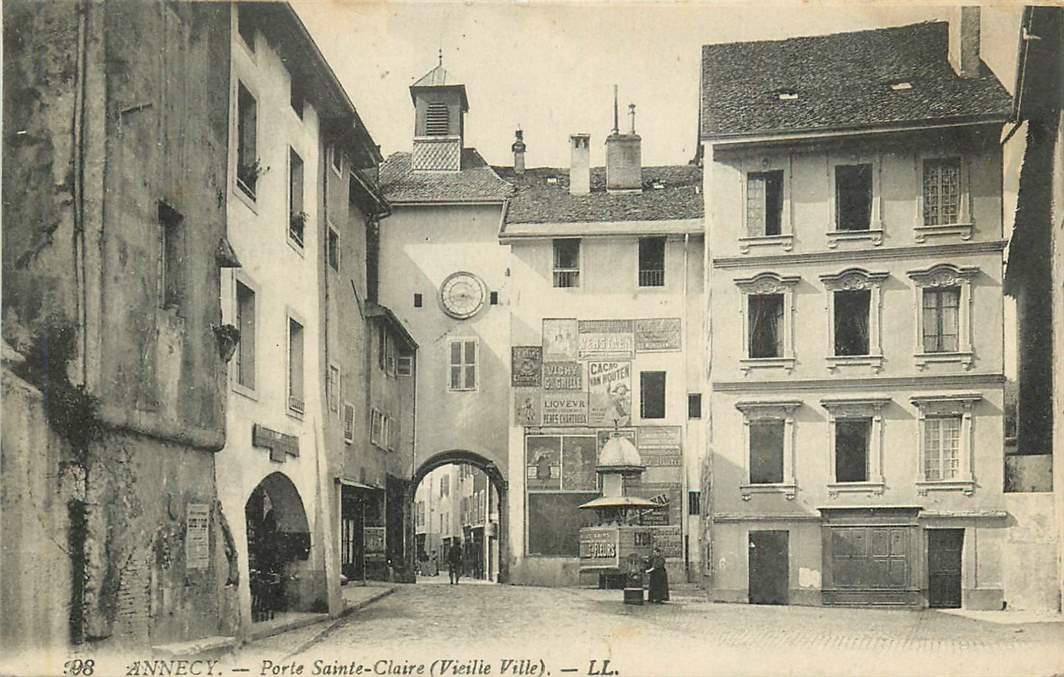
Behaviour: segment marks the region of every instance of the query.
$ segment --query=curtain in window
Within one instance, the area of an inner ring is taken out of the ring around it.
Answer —
[[[836,291],[834,297],[835,306],[834,329],[835,355],[841,356],[852,355],[869,355],[870,338],[869,329],[869,315],[870,291],[866,290]]]
[[[929,481],[935,481],[956,479],[959,475],[960,421],[959,417],[944,417],[940,418],[927,418],[924,423],[924,478]]]
[[[766,177],[762,174],[749,174],[747,182],[747,235],[753,237],[765,235],[765,207]]]
[[[925,352],[955,352],[959,350],[959,318],[960,290],[956,287],[938,289],[925,289],[923,293],[923,343]]]
[[[783,297],[780,293],[766,295],[750,295],[749,300],[749,331],[750,339],[749,354],[750,358],[779,357],[783,355]]]

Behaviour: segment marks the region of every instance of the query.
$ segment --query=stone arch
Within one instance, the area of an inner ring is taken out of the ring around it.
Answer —
[[[411,503],[416,489],[425,476],[435,469],[450,464],[470,464],[485,473],[499,497],[499,520],[498,529],[499,557],[499,583],[509,583],[509,574],[508,491],[508,483],[502,471],[495,462],[478,453],[461,449],[454,449],[436,453],[421,463],[411,479]]]

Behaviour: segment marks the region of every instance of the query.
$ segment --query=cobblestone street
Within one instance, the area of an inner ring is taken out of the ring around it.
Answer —
[[[469,583],[458,586],[434,585],[401,586],[395,593],[337,623],[309,628],[253,643],[224,663],[229,667],[247,667],[254,674],[269,674],[285,665],[304,664],[306,674],[313,674],[315,661],[320,667],[361,663],[373,674],[394,674],[406,664],[424,663],[427,675],[435,659],[460,659],[469,671],[442,674],[522,674],[502,672],[502,660],[527,658],[550,674],[592,674],[605,666],[618,675],[796,674],[966,675],[1057,674],[1064,672],[1064,625],[1059,616],[1026,616],[1018,612],[958,612],[781,607],[713,604],[678,595],[668,605],[623,606],[619,591],[498,586]],[[272,661],[272,667],[263,673],[264,660]]]

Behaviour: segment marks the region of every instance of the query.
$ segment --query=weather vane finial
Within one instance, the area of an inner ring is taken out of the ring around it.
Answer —
[[[438,65],[442,67],[443,59],[443,51],[441,46],[438,51]]]

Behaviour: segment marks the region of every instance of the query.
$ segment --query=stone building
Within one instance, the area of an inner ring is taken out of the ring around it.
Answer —
[[[363,453],[356,462],[350,445],[368,440],[370,371],[367,348],[370,343],[369,294],[372,232],[388,208],[373,184],[380,153],[338,80],[291,7],[285,3],[239,3],[232,14],[231,67],[226,86],[229,96],[228,238],[242,265],[222,278],[222,310],[227,322],[240,329],[240,342],[229,371],[229,408],[225,449],[218,456],[217,481],[223,508],[239,526],[233,530],[239,570],[240,636],[254,636],[262,623],[283,621],[286,611],[337,613],[341,610],[342,482],[349,477],[363,478],[369,469],[383,494],[384,460]]]
[[[616,126],[605,140],[606,167],[591,167],[591,135],[570,135],[570,168],[525,168],[526,145],[518,132],[513,168],[496,168],[515,188],[498,232],[499,242],[509,247],[511,388],[508,441],[511,473],[511,578],[516,583],[569,586],[594,580],[579,575],[579,530],[594,517],[577,506],[600,496],[596,468],[603,445],[616,431],[634,441],[648,470],[625,491],[660,504],[643,518],[665,555],[673,582],[687,581],[687,571],[700,572],[699,468],[704,439],[701,398],[703,339],[703,206],[700,169],[695,165],[643,167],[633,105],[629,131],[622,133]]]
[[[1018,310],[1019,400],[1018,451],[1024,454],[1011,460],[1021,461],[1037,470],[1042,489],[1051,488],[1055,493],[1055,532],[1044,523],[1042,530],[1029,536],[1058,546],[1055,555],[1047,553],[1033,567],[1057,570],[1055,601],[1058,609],[1064,590],[1064,494],[1064,330],[1064,122],[1064,92],[1060,84],[1064,76],[1064,8],[1027,7],[1022,24],[1012,121],[1017,126],[1026,123],[1026,146],[1021,170],[1015,225],[1010,245],[1005,280],[1005,292],[1016,298]],[[1043,481],[1046,469],[1051,469],[1051,481]]]
[[[704,473],[707,587],[716,601],[787,604],[949,606],[1000,610],[1023,572],[1024,545],[1010,542],[1007,529],[1032,518],[1003,494],[1002,151],[998,141],[1009,111],[1009,95],[979,57],[979,10],[965,7],[953,21],[777,41],[707,45],[703,49],[701,134],[707,239],[708,393],[713,432]],[[751,63],[772,63],[772,69],[751,69]]]
[[[0,474],[0,527],[4,540],[0,563],[0,652],[6,660],[35,649],[85,643],[87,653],[153,646],[234,634],[238,575],[233,540],[242,523],[241,513],[220,506],[215,479],[216,459],[226,440],[226,364],[235,343],[232,328],[224,327],[219,299],[221,279],[236,262],[226,241],[228,96],[230,7],[213,3],[141,3],[9,2],[4,4],[3,309],[3,465]],[[58,672],[62,667],[36,664],[33,671]]]
[[[506,200],[512,190],[473,148],[464,147],[465,117],[469,109],[466,90],[443,66],[442,61],[409,88],[414,105],[414,134],[411,152],[393,153],[381,166],[380,188],[393,210],[380,232],[380,259],[389,263],[380,269],[380,302],[390,308],[418,345],[421,368],[417,375],[414,486],[435,468],[454,462],[467,462],[485,471],[502,498],[499,524],[500,551],[506,553],[507,420],[509,384],[509,305],[508,248],[499,245],[497,234]],[[508,559],[501,555],[500,580],[506,581]]]

